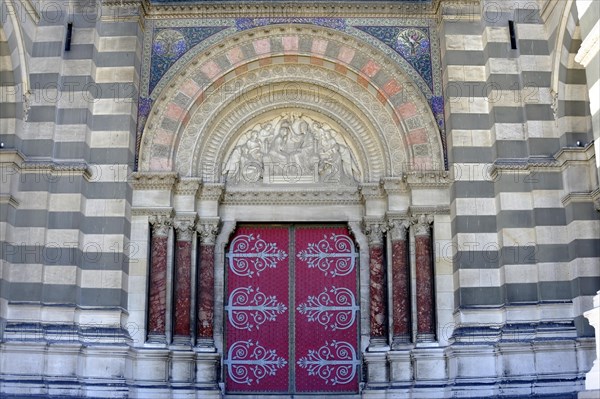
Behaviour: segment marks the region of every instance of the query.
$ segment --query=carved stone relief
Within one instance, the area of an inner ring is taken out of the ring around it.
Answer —
[[[274,118],[255,125],[242,134],[227,159],[223,173],[229,183],[317,183],[321,182],[332,183],[358,182],[361,177],[359,166],[348,144],[342,135],[328,124],[300,113],[285,112]]]

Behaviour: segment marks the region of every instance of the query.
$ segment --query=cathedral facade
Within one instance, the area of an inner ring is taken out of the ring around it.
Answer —
[[[572,397],[598,386],[585,374],[600,367],[592,319],[598,324],[600,277],[600,2],[585,0],[242,1],[142,0],[0,0],[0,397],[182,398],[331,396],[355,398],[532,397]]]

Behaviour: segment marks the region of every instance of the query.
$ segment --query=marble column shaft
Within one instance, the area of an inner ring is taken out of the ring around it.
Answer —
[[[409,264],[407,255],[408,251],[407,230],[409,223],[405,220],[392,220],[390,224],[392,251],[392,296],[393,338],[395,343],[405,343],[410,341],[411,331],[411,321],[410,280]]]
[[[201,240],[199,251],[200,257],[197,281],[198,300],[197,307],[197,339],[205,341],[209,341],[213,339],[214,327],[214,284],[215,282],[214,269],[215,242],[218,226],[216,223],[199,223],[198,230]]]
[[[149,293],[148,330],[149,341],[155,339],[161,341],[165,339],[166,321],[166,303],[167,281],[167,257],[168,235],[172,221],[167,216],[151,216],[149,220],[152,226],[151,251],[151,255]]]
[[[189,339],[191,335],[191,288],[192,252],[193,220],[187,220],[176,220],[174,224],[176,231],[175,258],[175,272],[173,296],[174,296],[174,326],[173,330],[175,339],[182,337]]]
[[[385,273],[383,261],[384,257],[383,250],[383,234],[385,230],[383,223],[373,223],[368,225],[366,230],[369,243],[369,252],[370,262],[369,266],[370,274],[370,337],[378,339],[385,340],[386,332],[386,323],[385,288],[384,284],[385,278]]]
[[[430,227],[431,219],[421,215],[416,222],[415,226],[416,280],[417,312],[417,341],[430,341],[434,340],[435,334],[435,310],[433,298],[434,296],[434,280],[432,260],[432,254],[431,231]]]

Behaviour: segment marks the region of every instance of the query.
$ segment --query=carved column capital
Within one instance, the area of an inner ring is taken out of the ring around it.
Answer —
[[[413,218],[412,222],[415,227],[415,236],[428,236],[431,234],[430,230],[430,226],[433,222],[433,215],[428,215],[422,214]]]
[[[196,218],[195,216],[177,216],[173,222],[173,226],[176,231],[176,241],[191,241],[194,230],[194,226]]]
[[[387,231],[387,226],[386,222],[382,219],[370,219],[372,220],[365,219],[365,233],[368,238],[369,246],[382,245],[383,243],[383,234]]]
[[[164,237],[168,236],[168,232],[173,223],[173,221],[170,215],[162,214],[164,215],[153,215],[149,216],[149,222],[152,226],[152,231],[153,235],[158,236]]]
[[[410,226],[410,222],[408,218],[395,217],[391,217],[388,219],[387,230],[390,232],[392,241],[400,240],[405,241],[406,239],[406,231]]]
[[[201,239],[201,243],[205,245],[215,245],[216,239],[219,229],[219,218],[212,218],[210,219],[203,219],[198,222],[196,226],[196,229]]]

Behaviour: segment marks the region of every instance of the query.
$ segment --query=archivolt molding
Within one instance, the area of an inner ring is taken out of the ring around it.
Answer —
[[[292,73],[289,66],[262,69],[259,76],[253,75],[242,77],[242,87],[249,85],[255,87],[293,81],[299,88],[318,87],[325,91],[325,95],[316,102],[309,98],[311,94],[302,95],[303,99],[290,102],[286,93],[281,91],[267,94],[270,98],[266,100],[251,99],[240,106],[235,106],[235,98],[230,98],[230,104],[221,115],[212,116],[213,112],[218,113],[222,103],[218,97],[206,101],[205,106],[198,110],[183,133],[177,151],[176,168],[181,173],[201,173],[202,164],[220,166],[229,152],[224,151],[239,137],[247,123],[264,114],[292,107],[309,113],[315,113],[339,125],[350,140],[366,177],[373,179],[391,169],[390,160],[394,159],[398,163],[406,162],[410,157],[402,140],[403,136],[397,130],[390,115],[367,93],[361,93],[356,86],[352,91],[363,109],[351,105],[348,100],[318,104],[329,98],[339,97],[352,98],[352,94],[341,90],[342,85],[354,82],[338,82],[335,76],[329,76],[331,83],[335,82],[339,83],[340,92],[334,93],[322,88],[322,80],[327,78],[314,69],[295,68],[297,73]],[[284,79],[270,79],[278,68],[283,68]],[[211,136],[196,135],[200,131],[211,131]],[[383,139],[377,137],[377,130],[384,133]]]
[[[149,117],[144,134],[140,151],[140,170],[176,170],[183,175],[196,174],[199,161],[215,162],[225,154],[215,154],[224,150],[229,143],[220,136],[219,125],[213,123],[222,113],[217,112],[232,103],[241,92],[223,89],[241,87],[244,94],[267,84],[278,82],[298,82],[325,87],[336,87],[342,103],[360,105],[365,116],[378,134],[381,148],[386,147],[391,154],[380,153],[373,159],[388,158],[384,173],[370,171],[370,179],[398,173],[409,165],[427,169],[443,167],[442,147],[437,126],[425,99],[418,90],[405,90],[413,84],[383,53],[338,32],[314,27],[295,26],[291,27],[272,27],[244,32],[204,53],[177,74],[159,96]],[[355,55],[377,63],[377,67],[387,72],[376,82],[364,73],[339,60],[328,61],[322,53],[317,63],[310,52],[285,51],[281,48],[245,58],[241,55],[244,45],[256,47],[261,40],[277,38],[296,45],[307,37],[311,40],[319,40],[319,33]],[[363,165],[367,165],[364,157],[373,158],[368,147],[373,147],[373,139],[363,142],[367,136],[352,129],[347,129],[356,134],[355,143],[365,146],[368,151],[363,151]],[[246,111],[246,118],[240,126],[261,112],[267,111],[268,107],[257,107],[252,111],[246,102],[233,114],[238,116]],[[402,107],[407,104],[410,109],[409,119],[402,116]],[[236,54],[244,59],[223,68]],[[338,116],[344,110],[339,104],[337,110],[325,113]],[[194,148],[209,151],[191,158]],[[296,108],[304,106],[315,109],[314,105],[297,103]],[[279,104],[271,104],[271,108],[283,107]],[[229,141],[233,132],[229,129]],[[255,112],[248,117],[247,111]],[[419,140],[418,144],[410,145]]]

